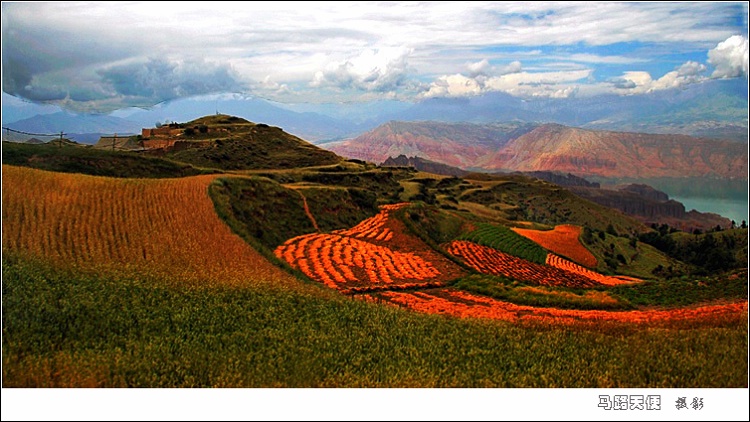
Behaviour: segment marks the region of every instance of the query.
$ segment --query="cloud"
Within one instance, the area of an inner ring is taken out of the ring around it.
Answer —
[[[177,98],[237,90],[244,86],[238,81],[231,68],[227,65],[208,62],[204,60],[171,60],[163,58],[151,58],[147,60],[111,66],[98,72],[103,82],[111,86],[115,95],[138,98],[151,102],[160,102]]]
[[[422,94],[426,97],[455,97],[472,96],[481,94],[484,90],[483,86],[474,78],[469,77],[459,74],[441,76],[435,80],[429,87],[426,93]]]
[[[591,73],[590,69],[550,72],[521,72],[508,74],[488,79],[485,85],[486,91],[499,91],[508,93],[512,95],[524,97],[542,97],[563,98],[574,94],[578,91],[574,86],[570,84],[584,80],[590,77]]]
[[[576,94],[578,88],[568,84],[588,78],[592,71],[588,69],[582,70],[551,72],[521,72],[521,63],[516,61],[498,70],[498,75],[494,76],[478,75],[474,77],[458,74],[441,76],[431,83],[426,91],[422,95],[426,97],[456,97],[473,96],[488,92],[505,92],[515,96],[564,98]]]
[[[748,77],[748,63],[749,59],[748,52],[748,39],[739,35],[735,35],[718,44],[714,49],[708,51],[708,62],[716,68],[712,74],[712,78],[732,78],[742,76]]]
[[[340,89],[354,89],[369,92],[378,92],[382,93],[393,92],[406,85],[409,72],[408,58],[413,50],[403,47],[393,48],[370,49],[362,51],[359,55],[341,61],[329,63],[324,69],[316,72],[310,84],[313,87],[332,87]]]
[[[708,57],[716,78],[747,73],[747,59],[737,59],[733,35],[746,30],[738,18],[746,16],[746,7],[732,3],[667,3],[456,2],[313,2],[262,2],[232,3],[186,2],[178,8],[159,2],[2,2],[2,91],[27,99],[59,103],[78,110],[103,111],[221,89],[238,89],[279,98],[292,92],[301,100],[323,101],[335,97],[351,101],[400,93],[413,96],[431,90],[449,95],[492,89],[491,79],[510,74],[558,72],[597,69],[598,65],[619,66],[645,63],[653,74],[663,51],[690,54],[716,47]],[[525,84],[513,88],[527,93],[574,94],[560,85],[555,92]],[[562,60],[585,68],[550,68]],[[420,82],[429,85],[419,92]]]
[[[478,76],[487,76],[488,72],[490,69],[490,63],[486,58],[482,60],[474,63],[467,64],[467,70],[470,77],[474,78]]]
[[[629,71],[624,73],[622,77],[614,79],[609,82],[618,94],[639,94],[662,90],[678,88],[704,81],[708,79],[703,75],[707,69],[705,65],[692,61],[688,61],[673,71],[669,72],[657,79],[653,79],[648,72],[640,71]]]

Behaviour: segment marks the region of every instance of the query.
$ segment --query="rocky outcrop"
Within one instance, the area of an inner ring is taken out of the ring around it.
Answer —
[[[431,161],[418,157],[407,157],[404,155],[399,155],[397,158],[390,157],[382,163],[382,166],[387,167],[412,167],[419,171],[441,175],[461,177],[469,173],[457,167],[448,166],[448,165]]]
[[[714,229],[717,225],[727,229],[732,225],[730,220],[717,214],[707,213],[702,213],[695,211],[686,212],[684,205],[677,201],[670,199],[666,193],[657,190],[647,185],[628,185],[612,189],[603,189],[588,187],[567,187],[570,191],[583,198],[607,207],[619,210],[625,214],[632,216],[647,224],[666,224],[684,231],[690,232],[696,229],[703,230]]]
[[[664,192],[658,190],[648,185],[642,184],[630,184],[618,188],[619,191],[626,192],[631,192],[636,194],[644,198],[654,201],[664,202],[669,200],[669,196]]]
[[[683,204],[673,200],[655,200],[632,191],[589,188],[579,187],[571,187],[570,190],[579,196],[599,204],[612,208],[617,209],[628,215],[657,219],[661,217],[678,218],[683,218],[685,215],[685,208]]]
[[[532,172],[526,172],[522,174],[553,183],[565,187],[576,187],[599,188],[600,184],[597,182],[590,182],[587,180],[569,173],[567,174],[545,171],[536,171]]]

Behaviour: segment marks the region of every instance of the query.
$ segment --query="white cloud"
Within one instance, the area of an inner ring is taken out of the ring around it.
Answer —
[[[423,95],[426,97],[457,97],[478,95],[482,93],[483,89],[482,85],[474,78],[467,77],[460,74],[455,74],[440,77],[431,84],[428,91]]]
[[[675,70],[667,73],[660,78],[654,80],[648,72],[640,71],[633,71],[625,72],[622,77],[611,82],[617,93],[634,94],[648,93],[655,91],[678,88],[688,85],[702,82],[707,79],[703,74],[707,69],[705,65],[692,61],[688,61]]]
[[[500,91],[518,96],[549,97],[560,98],[569,96],[578,91],[571,83],[577,82],[587,79],[591,73],[590,69],[583,70],[564,71],[554,72],[523,72],[508,74],[488,79],[485,85],[487,91]]]
[[[568,60],[573,62],[588,63],[615,64],[623,64],[642,63],[648,61],[643,58],[619,56],[613,55],[609,56],[605,56],[593,54],[578,53],[576,54],[571,54],[564,56],[551,56],[550,59],[564,60]]]
[[[310,86],[315,87],[333,87],[343,89],[355,89],[370,92],[390,92],[395,91],[406,84],[409,68],[407,59],[413,50],[403,47],[393,48],[369,49],[362,52],[357,56],[342,61],[329,63],[324,69],[316,72]]]
[[[520,61],[514,61],[501,68],[498,72],[498,74],[503,75],[517,73],[521,72],[522,68],[522,65]]]
[[[434,81],[423,95],[425,97],[453,97],[472,96],[494,91],[505,92],[512,95],[529,97],[536,96],[559,98],[564,98],[577,93],[577,87],[569,84],[588,78],[592,71],[588,69],[583,70],[552,72],[522,72],[520,62],[514,62],[502,68],[502,71],[512,72],[489,77],[482,75],[472,77],[459,74],[441,76]]]
[[[2,9],[3,91],[44,103],[64,101],[72,107],[94,109],[102,105],[111,108],[126,105],[148,106],[161,98],[207,92],[226,85],[274,95],[286,93],[291,86],[301,96],[322,98],[333,93],[349,100],[413,91],[420,80],[443,84],[423,90],[464,95],[511,82],[490,80],[509,74],[556,73],[595,68],[596,64],[625,65],[658,61],[660,53],[647,48],[618,50],[618,55],[596,55],[588,47],[632,42],[657,46],[659,51],[704,51],[716,46],[708,56],[716,78],[747,74],[747,39],[731,37],[745,28],[735,24],[743,9],[732,3],[550,2],[235,2],[186,2],[177,8],[158,2],[4,2]],[[125,74],[109,75],[102,73],[123,63],[145,62],[150,58],[171,62],[217,64],[211,72],[179,66],[172,73],[135,70],[137,78]],[[548,83],[545,88],[523,85],[511,88],[519,92],[573,95],[564,85],[553,91]],[[120,95],[113,86],[146,94],[136,96]],[[169,92],[162,92],[160,77],[165,77]],[[568,68],[559,68],[561,60],[571,63]],[[230,69],[227,79],[219,70]],[[586,69],[571,68],[582,63]],[[565,56],[548,52],[565,51]]]
[[[467,64],[467,70],[470,77],[474,78],[481,75],[485,77],[490,69],[490,65],[489,62],[486,58],[478,62]]]
[[[714,49],[708,51],[708,62],[715,67],[712,78],[730,78],[742,76],[748,77],[748,63],[749,59],[748,52],[748,39],[739,35],[735,35],[718,44]]]

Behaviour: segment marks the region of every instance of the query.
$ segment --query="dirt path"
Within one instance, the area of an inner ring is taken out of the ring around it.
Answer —
[[[322,232],[321,231],[314,217],[310,211],[309,208],[306,198],[300,191],[296,189],[291,189],[293,190],[299,194],[303,201],[303,204],[304,210],[309,219],[318,233]]]

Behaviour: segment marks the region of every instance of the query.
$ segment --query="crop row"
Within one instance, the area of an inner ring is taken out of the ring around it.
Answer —
[[[590,270],[582,266],[560,257],[554,254],[550,253],[547,258],[547,265],[563,270],[567,272],[577,274],[597,282],[604,285],[610,285],[631,284],[635,279],[626,280],[616,277],[606,276]]]
[[[465,241],[453,241],[447,246],[447,251],[455,256],[462,258],[467,264],[481,273],[505,276],[513,279],[547,286],[584,287],[593,287],[599,283],[586,277],[556,268],[532,262],[504,253],[492,248]]]
[[[458,239],[465,240],[496,249],[501,252],[508,254],[539,264],[545,263],[547,251],[532,241],[514,232],[506,227],[487,224],[482,224],[475,230],[465,234]]]
[[[413,253],[396,252],[387,247],[339,234],[309,234],[295,238],[278,247],[275,251],[276,256],[302,271],[309,277],[333,288],[342,289],[365,282],[374,284],[430,280],[439,275],[439,271],[429,262]]]
[[[408,205],[407,203],[385,205],[381,206],[381,211],[376,215],[370,218],[364,220],[350,229],[333,231],[333,233],[345,236],[349,236],[362,239],[362,238],[371,239],[376,241],[387,242],[393,238],[393,233],[390,229],[385,227],[385,225],[391,212],[395,211]]]
[[[199,176],[174,179],[125,179],[49,172],[3,165],[2,190],[3,250],[40,256],[66,267],[100,268],[106,267],[114,271],[136,272],[168,277],[172,279],[244,283],[255,280],[292,279],[254,250],[221,221],[207,192],[210,184],[217,176]]]

